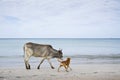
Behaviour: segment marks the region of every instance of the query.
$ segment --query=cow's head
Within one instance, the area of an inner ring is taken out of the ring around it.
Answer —
[[[61,48],[59,51],[58,49],[59,58],[62,59],[63,55]]]

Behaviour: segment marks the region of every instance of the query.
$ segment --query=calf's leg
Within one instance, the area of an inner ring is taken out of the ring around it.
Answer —
[[[66,69],[68,69],[66,64],[63,64],[63,65],[65,69],[67,73],[69,71]]]
[[[59,71],[59,70],[62,66],[61,64],[58,68],[58,73]]]

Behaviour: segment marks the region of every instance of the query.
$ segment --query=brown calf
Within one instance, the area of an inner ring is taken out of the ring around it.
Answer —
[[[68,58],[64,61],[58,61],[60,62],[60,66],[58,67],[58,71],[59,73],[59,69],[63,66],[66,70],[68,73],[68,69],[69,67],[71,71],[72,70],[69,65],[70,63],[71,58]]]

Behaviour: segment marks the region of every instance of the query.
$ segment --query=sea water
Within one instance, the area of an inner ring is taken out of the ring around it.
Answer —
[[[23,48],[24,44],[28,42],[32,42],[42,44],[48,44],[52,45],[54,49],[58,49],[56,50],[62,49],[64,58],[69,57],[73,58],[72,59],[72,64],[85,64],[100,63],[104,64],[102,63],[116,64],[120,63],[120,39],[118,38],[1,38],[0,41],[0,67],[19,66],[23,66],[24,64],[24,55]],[[32,64],[41,62],[40,61],[40,59],[32,57],[30,60],[30,61]],[[54,61],[53,59],[53,63],[57,63]]]

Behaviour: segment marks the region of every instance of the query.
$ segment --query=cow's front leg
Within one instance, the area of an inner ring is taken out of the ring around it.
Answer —
[[[42,59],[40,63],[37,68],[38,70],[45,59]]]
[[[50,59],[47,59],[52,69],[56,69],[52,66],[52,62],[51,64]]]

